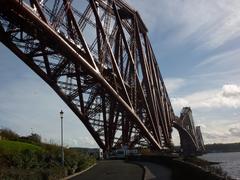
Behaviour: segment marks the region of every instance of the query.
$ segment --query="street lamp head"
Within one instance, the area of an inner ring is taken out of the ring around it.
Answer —
[[[60,113],[60,117],[63,118],[63,115],[64,113],[61,109]]]

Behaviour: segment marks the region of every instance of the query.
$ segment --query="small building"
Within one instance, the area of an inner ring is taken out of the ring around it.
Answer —
[[[133,148],[135,149],[128,149],[127,147],[123,147],[123,148],[113,150],[109,155],[109,158],[112,159],[123,159],[129,156],[139,156],[140,154],[140,153],[139,149]]]

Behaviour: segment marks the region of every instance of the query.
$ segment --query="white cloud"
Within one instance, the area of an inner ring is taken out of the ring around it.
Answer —
[[[204,128],[201,128],[203,137],[205,142],[205,144],[214,143],[224,143],[239,142],[240,132],[240,124],[235,122],[223,123],[219,122],[219,120],[212,120],[210,124],[209,122]]]
[[[220,123],[219,120],[211,120],[211,123],[206,122],[206,124],[198,124],[201,126],[201,130],[203,138],[205,144],[220,143],[227,143],[238,142],[240,141],[239,136],[240,138],[240,124],[238,123],[231,122],[229,123]],[[173,141],[175,145],[179,145],[180,143],[180,138],[178,133],[177,130],[173,129],[173,134],[172,132],[173,140]]]
[[[235,84],[230,84],[226,85],[223,85],[222,89],[207,90],[193,93],[193,94],[184,97],[176,98],[172,98],[172,102],[173,106],[177,109],[181,108],[184,106],[189,106],[196,109],[197,108],[219,108],[224,107],[235,108],[239,108],[240,106],[240,86]]]
[[[65,139],[65,145],[69,146],[70,147],[97,147],[97,145],[93,138],[90,137],[90,136],[87,136],[83,137],[69,138]]]
[[[164,79],[164,81],[168,92],[169,94],[173,93],[183,86],[184,86],[185,82],[185,80],[181,78],[168,78]]]
[[[222,89],[222,95],[225,97],[227,97],[240,98],[240,86],[234,85],[234,84],[232,85],[224,85]]]
[[[176,112],[176,108],[179,112],[182,107],[189,106],[189,102],[184,98],[171,98],[171,102]]]
[[[240,140],[240,123],[235,123],[229,126],[229,133],[233,136],[238,137]]]
[[[213,66],[220,65],[231,65],[233,67],[234,67],[233,65],[239,65],[240,49],[236,49],[234,50],[225,52],[217,54],[206,59],[200,62],[196,67],[206,67],[208,65],[215,65]]]
[[[229,134],[218,132],[204,132],[202,133],[204,138],[204,140],[207,142],[211,142],[209,143],[219,141],[220,139],[225,141],[223,142],[226,142],[226,138],[227,139],[229,138]]]
[[[234,127],[236,128],[230,128],[229,131],[231,134],[232,135],[240,137],[240,128],[238,127]]]
[[[140,11],[140,13],[151,31],[166,32],[171,32],[171,29],[175,31],[167,39],[173,43],[181,43],[184,41],[188,41],[190,37],[192,41],[193,40],[199,43],[199,47],[208,48],[216,48],[233,39],[239,37],[240,27],[240,4],[238,0],[222,0],[214,1],[204,0],[200,1],[190,0],[174,0],[170,1],[166,0],[151,0],[151,4],[147,1],[129,0],[130,4],[132,4],[134,8]]]

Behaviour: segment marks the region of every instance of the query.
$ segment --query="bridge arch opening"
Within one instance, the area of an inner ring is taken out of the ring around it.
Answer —
[[[180,136],[178,131],[176,130],[178,129],[173,128],[172,135],[172,142],[173,140],[174,147],[179,146],[180,146]]]
[[[174,121],[173,128],[174,128],[178,131],[179,135],[180,143],[180,147],[181,151],[179,152],[181,152],[183,156],[193,156],[191,155],[195,156],[197,152],[198,148],[198,146],[195,141],[194,139],[188,131],[177,123],[175,122]]]

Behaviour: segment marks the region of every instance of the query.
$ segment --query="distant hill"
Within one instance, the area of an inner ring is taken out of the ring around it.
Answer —
[[[206,151],[209,152],[240,152],[240,143],[235,143],[223,144],[219,143],[215,143],[213,144],[209,144],[205,145]]]

